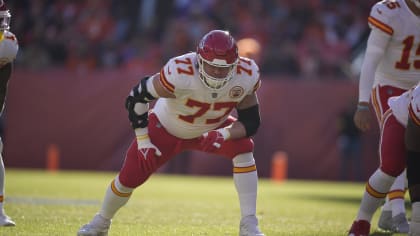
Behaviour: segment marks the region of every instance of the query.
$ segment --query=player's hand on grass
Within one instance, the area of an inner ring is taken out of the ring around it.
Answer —
[[[203,134],[201,138],[200,145],[203,151],[208,152],[212,152],[221,147],[224,141],[225,142],[230,136],[230,134],[228,130],[222,128],[217,130],[212,130]]]

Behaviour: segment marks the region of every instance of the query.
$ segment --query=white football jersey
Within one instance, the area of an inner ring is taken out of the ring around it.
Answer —
[[[3,31],[5,32],[0,32],[0,66],[1,66],[8,63],[13,61],[16,57],[18,50],[18,43],[17,39],[15,35],[9,31]]]
[[[387,101],[389,105],[392,110],[393,114],[399,122],[405,126],[407,125],[407,121],[409,116],[409,114],[416,123],[420,122],[420,83],[413,88],[407,91],[400,96],[392,97]]]
[[[375,74],[375,85],[379,84],[384,85],[390,85],[404,89],[408,89],[415,85],[420,79],[420,50],[419,46],[420,38],[420,17],[416,16],[408,7],[404,0],[384,0],[375,4],[372,8],[368,20],[370,28],[376,28],[386,33],[390,38],[385,54],[382,58]]]
[[[160,82],[168,91],[174,94],[177,98],[159,98],[154,106],[153,111],[158,117],[162,125],[166,128],[168,132],[177,137],[184,139],[189,139],[198,137],[207,131],[215,129],[224,122],[232,111],[243,99],[247,95],[253,94],[260,87],[259,71],[258,67],[252,59],[240,57],[236,72],[231,80],[222,88],[218,90],[211,90],[204,85],[199,76],[196,53],[189,53],[170,59],[160,72]]]

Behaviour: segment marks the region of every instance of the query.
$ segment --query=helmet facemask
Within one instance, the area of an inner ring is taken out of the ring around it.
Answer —
[[[224,87],[233,77],[236,71],[237,61],[231,64],[227,64],[225,60],[217,59],[212,60],[214,61],[209,61],[205,59],[199,54],[197,54],[198,58],[198,64],[199,68],[200,78],[204,83],[204,85],[213,90],[218,90]],[[210,72],[214,70],[219,71],[219,75],[212,75],[216,73]]]
[[[213,90],[217,90],[221,89],[232,79],[236,72],[236,68],[239,60],[238,48],[234,39],[228,31],[214,30],[206,34],[201,40],[197,48],[197,58],[199,69],[200,78],[205,86]]]
[[[11,15],[9,11],[10,10],[0,10],[0,31],[2,31],[9,30],[10,26],[10,23]]]

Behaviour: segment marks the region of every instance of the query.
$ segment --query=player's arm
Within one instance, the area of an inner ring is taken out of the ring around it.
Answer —
[[[154,100],[160,97],[168,97],[166,98],[174,97],[174,95],[165,89],[160,82],[160,74],[158,73],[152,76],[143,78],[130,92],[130,93],[126,100],[125,106],[129,114],[128,116],[132,127],[136,135],[138,149],[149,149],[147,148],[155,149],[157,156],[161,154],[158,148],[151,143],[148,133],[148,119],[149,103]]]
[[[0,68],[0,106],[2,106],[4,104],[7,91],[7,88],[8,82],[11,76],[12,68],[12,63],[8,63],[6,64]]]
[[[359,85],[359,100],[354,118],[355,125],[362,131],[367,131],[370,127],[370,115],[369,104],[370,96],[374,81],[375,75],[376,70],[379,63],[384,54],[389,42],[390,36],[383,32],[379,30],[374,28],[370,33],[364,58],[364,61],[361,70]]]
[[[367,46],[366,50],[363,64],[361,70],[359,86],[359,104],[362,103],[369,104],[370,96],[374,80],[376,70],[379,63],[384,54],[388,44],[390,36],[383,32],[377,29],[373,29],[370,34],[367,42]]]
[[[125,106],[129,113],[129,119],[133,128],[137,134],[142,129],[147,127],[148,123],[148,119],[149,103],[154,100],[160,97],[169,98],[174,98],[175,96],[164,88],[161,83],[159,79],[160,74],[158,73],[152,76],[143,78],[130,92],[129,96],[127,97]]]
[[[251,136],[255,134],[260,124],[260,114],[258,104],[258,99],[255,92],[250,95],[245,96],[245,97],[236,107],[238,115],[238,119],[230,126],[210,131],[204,134],[202,139],[200,143],[204,151],[212,151],[220,147],[222,143],[228,140],[233,139],[237,139]]]
[[[227,127],[222,128],[215,130],[223,135],[224,141],[231,139],[237,139],[245,137],[249,137],[255,134],[260,124],[260,115],[257,96],[254,91],[254,93],[246,96],[236,107],[238,115],[238,119],[231,125]]]
[[[259,127],[260,123],[260,114],[258,102],[258,98],[255,92],[252,94],[247,96],[240,102],[236,108],[238,115],[238,120],[233,123],[231,127],[227,128],[230,134],[230,139],[235,139],[244,137],[248,137],[254,135]]]

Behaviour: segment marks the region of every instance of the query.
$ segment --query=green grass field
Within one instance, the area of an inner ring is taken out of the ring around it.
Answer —
[[[121,235],[125,236],[138,235],[204,235],[208,236],[219,235],[238,235],[240,212],[232,178],[165,175],[154,175],[148,182],[135,191],[127,205],[120,210],[114,218],[110,232],[111,236]],[[16,227],[0,228],[0,235],[16,235],[20,236],[31,235],[61,235],[75,235],[80,226],[88,222],[99,208],[107,186],[117,173],[111,172],[64,172],[51,173],[39,170],[20,170],[8,168],[6,172],[6,211],[17,223]],[[349,183],[288,180],[282,183],[274,182],[269,179],[260,179],[258,206],[257,210],[261,228],[266,235],[327,236],[345,235],[356,214],[364,188],[363,183]],[[378,211],[373,220],[373,231],[376,231]],[[375,232],[371,235],[392,235],[384,233]]]

